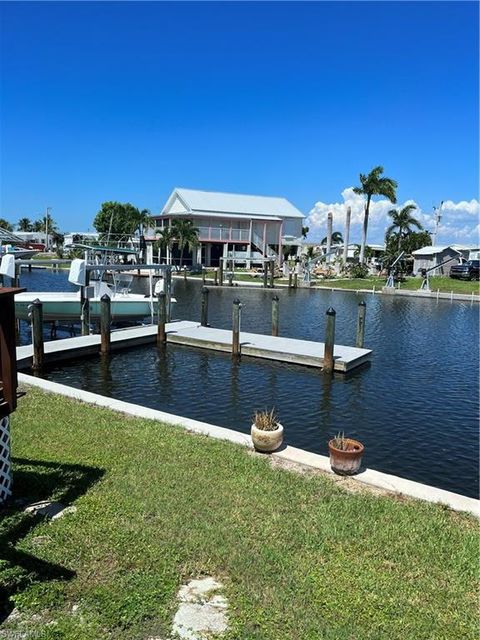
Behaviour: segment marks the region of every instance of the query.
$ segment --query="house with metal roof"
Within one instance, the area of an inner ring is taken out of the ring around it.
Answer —
[[[452,266],[458,264],[464,260],[466,256],[459,250],[451,246],[427,246],[412,252],[414,260],[414,264],[413,268],[414,274],[418,274],[422,269],[428,269],[439,266],[429,275],[448,275]]]
[[[199,246],[186,257],[185,264],[212,266],[218,266],[221,258],[234,259],[237,265],[245,264],[248,268],[253,264],[264,262],[264,258],[273,258],[281,265],[283,248],[288,245],[292,254],[299,252],[302,242],[302,226],[305,216],[285,198],[204,191],[181,188],[175,188],[169,197],[159,216],[154,217],[158,228],[162,229],[171,225],[175,219],[189,219],[199,230]],[[179,250],[174,246],[172,251],[165,250],[167,261],[175,261]]]

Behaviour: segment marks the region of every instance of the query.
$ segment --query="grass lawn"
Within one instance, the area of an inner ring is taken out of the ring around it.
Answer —
[[[430,287],[432,291],[438,291],[448,293],[452,292],[460,294],[469,294],[474,293],[480,296],[480,283],[477,281],[472,281],[458,280],[443,276],[430,277]],[[385,283],[386,278],[374,277],[362,279],[344,279],[340,278],[317,282],[318,286],[322,286],[349,289],[371,289],[375,286],[376,290],[380,292]],[[416,290],[420,288],[422,281],[420,278],[412,277],[408,277],[405,281],[400,283],[400,290]]]
[[[179,586],[193,577],[211,574],[223,582],[229,603],[230,640],[330,639],[335,640],[402,639],[469,640],[478,638],[477,613],[478,526],[474,518],[435,505],[363,492],[348,492],[328,477],[315,474],[302,475],[270,466],[268,458],[253,455],[238,446],[187,433],[181,429],[122,415],[29,388],[11,422],[15,467],[15,498],[54,499],[76,504],[77,512],[47,523],[26,514],[17,506],[0,512],[0,547],[4,560],[0,562],[0,589],[20,611],[19,622],[9,623],[10,634],[26,625],[35,639],[145,640],[150,636],[168,639]]]

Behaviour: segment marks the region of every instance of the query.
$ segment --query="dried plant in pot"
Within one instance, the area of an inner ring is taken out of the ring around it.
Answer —
[[[343,433],[339,433],[332,439],[328,443],[331,467],[334,472],[341,475],[353,475],[359,472],[364,452],[364,445],[360,442],[350,438],[346,438]]]
[[[283,427],[278,420],[273,408],[271,411],[256,411],[253,418],[253,422],[251,428],[251,436],[255,449],[262,452],[273,452],[281,446],[283,439]]]

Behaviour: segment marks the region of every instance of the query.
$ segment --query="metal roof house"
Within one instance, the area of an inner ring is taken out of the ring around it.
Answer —
[[[171,194],[156,221],[157,225],[160,229],[170,226],[174,219],[190,219],[199,230],[199,247],[185,259],[187,264],[202,264],[206,266],[218,266],[221,258],[234,258],[237,264],[245,263],[247,267],[256,262],[261,262],[266,258],[275,258],[280,265],[282,261],[282,247],[287,245],[295,248],[295,253],[302,244],[302,226],[305,216],[285,198],[204,191],[180,188],[175,188]],[[167,256],[167,260],[171,262],[172,256]],[[175,246],[172,257],[175,259]]]
[[[439,267],[430,275],[448,275],[452,266],[460,263],[464,257],[461,251],[457,250],[452,246],[427,246],[412,252],[414,263],[413,270],[416,275],[422,269],[428,269],[444,263],[446,263]]]

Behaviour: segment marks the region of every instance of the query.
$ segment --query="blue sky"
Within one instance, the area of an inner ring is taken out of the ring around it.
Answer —
[[[311,217],[312,237],[323,234],[324,208],[338,205],[337,227],[342,225],[342,209],[359,174],[381,163],[387,175],[399,181],[398,200],[417,202],[423,221],[442,199],[453,204],[444,239],[474,241],[478,220],[478,4],[473,2],[190,3],[2,2],[1,11],[2,128],[1,133],[1,216],[15,222],[21,217],[37,218],[48,205],[63,230],[87,230],[102,201],[119,199],[158,213],[174,186],[284,196]],[[385,208],[372,222],[370,242],[380,241],[385,224]]]

